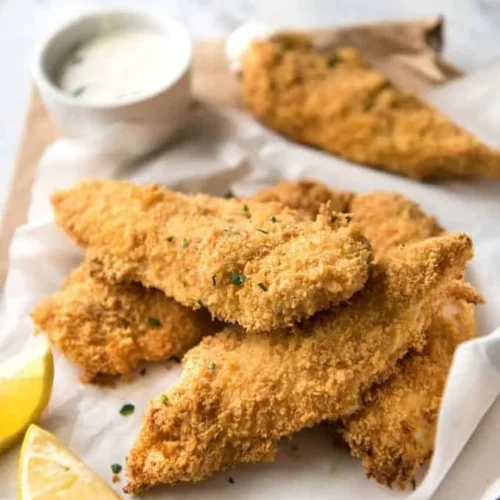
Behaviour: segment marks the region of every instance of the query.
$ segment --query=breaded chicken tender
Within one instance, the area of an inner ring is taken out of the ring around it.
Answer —
[[[314,218],[319,212],[321,205],[330,202],[330,209],[336,212],[347,212],[354,193],[347,191],[335,190],[320,182],[309,180],[300,180],[298,181],[282,181],[271,188],[260,191],[250,198],[255,201],[268,202],[280,202],[289,207],[295,209],[308,213]]]
[[[421,241],[427,238],[440,235],[444,232],[435,218],[424,213],[417,203],[397,193],[385,192],[374,192],[356,196],[350,202],[349,211],[354,217],[356,222],[361,226],[363,234],[367,237],[371,244],[375,255],[379,257],[399,246]]]
[[[455,290],[451,290],[442,308],[434,318],[426,332],[428,342],[422,352],[410,352],[398,363],[395,374],[386,382],[373,388],[364,402],[362,411],[353,417],[344,419],[342,435],[350,446],[353,455],[361,458],[367,473],[381,483],[389,486],[393,484],[404,487],[413,482],[418,468],[432,455],[438,415],[443,391],[456,347],[462,342],[475,336],[474,305],[482,301],[475,290],[461,287],[458,299],[454,297]],[[409,244],[442,234],[443,230],[435,219],[424,213],[416,203],[396,193],[376,192],[357,196],[351,201],[350,210],[371,243],[376,260],[382,258],[401,245]]]
[[[90,276],[88,263],[84,263],[70,274],[60,291],[42,301],[32,312],[32,318],[37,330],[44,332],[50,341],[63,355],[83,369],[84,373],[82,379],[87,382],[99,380],[103,376],[120,376],[126,380],[130,379],[134,371],[145,361],[164,361],[173,356],[182,357],[186,351],[200,341],[203,336],[215,332],[218,327],[212,320],[206,310],[194,311],[173,301],[157,290],[147,289],[136,283],[111,285]]]
[[[473,305],[463,300],[450,300],[432,322],[426,333],[428,341],[422,353],[411,353],[398,363],[395,373],[388,381],[370,391],[366,399],[364,408],[353,417],[345,419],[342,434],[349,446],[353,455],[361,458],[368,475],[375,478],[378,482],[389,486],[396,484],[403,488],[414,482],[415,475],[419,467],[432,455],[441,400],[448,374],[456,347],[462,342],[473,338],[476,334]]]
[[[478,175],[500,179],[500,152],[487,146],[411,93],[397,89],[354,48],[344,48],[328,53],[318,52],[304,36],[284,35],[265,41],[254,42],[244,56],[241,88],[244,105],[251,113],[271,128],[297,142],[319,148],[352,161],[422,180],[442,178],[466,178]]]
[[[139,436],[127,460],[128,492],[138,492],[156,484],[200,480],[240,462],[272,461],[275,455],[279,439],[325,420],[335,420],[352,414],[359,408],[362,394],[374,383],[385,379],[393,372],[398,359],[410,348],[423,348],[424,334],[450,287],[459,287],[466,262],[472,255],[472,243],[466,235],[454,234],[407,246],[376,264],[365,287],[344,306],[318,314],[300,326],[264,333],[228,329],[205,339],[185,356],[183,374],[177,385],[151,402],[145,414]]]
[[[218,198],[202,195],[187,196],[158,186],[141,186],[125,182],[106,180],[89,180],[67,190],[56,193],[52,199],[58,225],[77,243],[87,249],[92,265],[92,272],[110,282],[135,281],[160,290],[180,303],[193,308],[206,307],[213,316],[225,321],[238,323],[248,330],[267,330],[287,326],[348,299],[366,283],[371,259],[371,248],[357,226],[349,222],[348,218],[333,217],[327,206],[313,222],[307,215],[275,203],[265,203]]]

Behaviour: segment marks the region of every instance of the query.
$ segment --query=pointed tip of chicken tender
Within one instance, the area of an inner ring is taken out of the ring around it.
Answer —
[[[185,306],[198,309],[202,303],[217,319],[239,324],[248,330],[266,330],[287,326],[348,299],[362,288],[368,277],[372,254],[370,246],[356,224],[324,216],[312,221],[309,216],[276,203],[264,203],[199,195],[188,196],[157,186],[143,186],[121,181],[95,180],[81,183],[73,188],[56,193],[52,198],[57,223],[77,243],[86,248],[91,259],[94,273],[109,281],[137,281],[148,287],[156,288]]]
[[[332,51],[318,51],[301,36],[293,44],[294,35],[253,42],[244,55],[241,85],[242,96],[245,107],[268,126],[297,142],[319,148],[352,161],[421,180],[448,178],[468,178],[481,175],[492,178],[500,178],[500,151],[490,147],[413,94],[397,88],[356,49],[347,47]]]
[[[394,370],[397,362],[410,348],[423,348],[426,329],[441,306],[451,282],[463,274],[467,260],[472,256],[471,239],[462,234],[449,234],[399,249],[377,263],[366,286],[344,306],[317,315],[297,327],[265,333],[248,333],[227,329],[203,341],[185,356],[183,374],[177,385],[151,402],[145,414],[139,436],[127,460],[128,492],[138,492],[160,483],[173,484],[184,481],[199,481],[219,471],[242,462],[268,461],[273,459],[279,439],[326,420],[335,420],[352,414],[360,407],[363,393],[376,382],[383,382]]]
[[[58,292],[42,301],[32,312],[31,316],[36,328],[46,334],[50,342],[66,357],[84,370],[83,381],[90,382],[105,380],[113,376],[120,376],[124,380],[129,380],[142,362],[164,361],[174,356],[182,357],[187,350],[198,342],[205,335],[214,333],[218,327],[206,310],[193,311],[173,301],[157,290],[144,288],[137,283],[119,284],[109,284],[91,277],[88,261],[84,263],[72,272]]]

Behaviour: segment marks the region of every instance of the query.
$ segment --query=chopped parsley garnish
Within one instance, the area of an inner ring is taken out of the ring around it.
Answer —
[[[110,466],[112,473],[115,474],[119,474],[122,470],[122,466],[120,464],[116,463],[115,463]]]
[[[70,63],[72,66],[80,64],[83,60],[83,57],[80,55],[76,55],[71,59]]]
[[[154,317],[148,317],[147,322],[148,326],[149,326],[153,328],[158,328],[162,326],[162,324],[160,320],[158,318]]]
[[[135,409],[135,406],[132,404],[128,403],[123,405],[119,412],[122,416],[128,416],[134,413]]]
[[[235,196],[233,192],[229,189],[224,195],[224,198],[229,199],[234,198]]]
[[[248,217],[250,216],[250,213],[249,208],[247,204],[244,204],[243,206],[243,210]]]
[[[268,289],[264,284],[260,282],[259,284],[258,282],[258,286],[264,291],[267,291]]]
[[[216,275],[213,275],[212,278],[212,282],[213,286],[216,286],[217,282],[216,284]]]
[[[245,282],[247,278],[244,274],[239,274],[239,273],[235,271],[231,271],[230,282],[234,285],[241,285]]]
[[[347,222],[351,222],[352,218],[352,216],[350,215],[345,215],[345,218]]]
[[[270,219],[270,220],[272,223],[276,223],[277,221],[276,217],[274,216],[273,215]]]
[[[168,396],[166,394],[162,394],[161,396],[161,400],[162,404],[167,405],[169,400],[168,401]]]
[[[392,88],[393,86],[391,82],[387,79],[385,79],[380,87],[381,90],[386,89]]]
[[[373,107],[374,106],[374,102],[372,99],[368,99],[364,104],[364,105],[363,109],[365,113],[366,112],[370,111]]]
[[[146,368],[142,368],[144,369],[141,369],[139,373],[140,373],[141,376],[144,376],[146,373]]]
[[[230,484],[235,484],[235,482],[233,478],[231,476],[230,478],[229,476],[228,481]]]
[[[329,56],[327,60],[327,66],[330,68],[332,68],[336,66],[340,61],[339,57],[335,54],[333,54]]]
[[[185,237],[182,242],[181,247],[184,248],[188,247],[189,243],[187,239]]]
[[[258,231],[264,234],[269,234],[269,232],[259,228]]]
[[[173,237],[171,236],[167,238],[168,243],[169,242],[172,242],[173,241]]]
[[[197,301],[197,302],[200,307],[206,307],[204,303],[200,300]]]
[[[77,88],[72,92],[72,96],[74,97],[78,97],[83,94],[83,93],[86,89],[86,87],[84,86],[82,86]]]
[[[181,361],[181,360],[178,356],[174,355],[172,356],[171,356],[170,360],[175,361],[173,362],[180,363]]]
[[[330,218],[330,222],[332,222],[332,223],[336,221],[338,218],[338,216],[336,215],[332,215]]]
[[[214,362],[212,362],[209,366],[210,371],[213,372],[214,372],[216,367],[216,363]]]

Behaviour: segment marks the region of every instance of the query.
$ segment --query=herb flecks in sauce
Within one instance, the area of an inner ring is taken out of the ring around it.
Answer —
[[[85,86],[81,86],[72,91],[72,96],[74,97],[78,97],[82,95],[85,91],[87,87]]]

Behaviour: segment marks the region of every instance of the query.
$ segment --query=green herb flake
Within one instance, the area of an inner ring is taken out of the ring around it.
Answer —
[[[204,307],[206,307],[204,303],[203,304],[202,300],[199,299],[197,302],[199,306],[203,308]]]
[[[339,57],[335,54],[333,54],[329,56],[327,60],[327,66],[330,68],[332,68],[336,66],[340,61]]]
[[[264,291],[266,291],[269,289],[264,284],[260,282],[259,284],[258,282],[258,286]]]
[[[393,86],[391,82],[387,79],[385,79],[381,85],[380,88],[381,90],[393,88]]]
[[[212,278],[212,282],[213,286],[216,286],[217,282],[216,281],[216,275],[213,275]]]
[[[234,198],[235,196],[232,190],[229,189],[224,195],[224,198],[229,199]]]
[[[337,221],[338,220],[338,216],[336,215],[332,215],[330,218],[330,222],[333,223]]]
[[[264,234],[269,234],[269,232],[259,228],[258,231]]]
[[[169,401],[168,398],[169,397],[165,394],[162,394],[161,396],[161,400],[162,404],[167,405]]]
[[[246,280],[247,279],[245,275],[243,274],[239,274],[239,273],[235,271],[231,271],[230,282],[231,284],[239,286],[243,284]]]
[[[270,219],[270,220],[272,223],[276,223],[277,221],[276,217],[274,216],[273,215]]]
[[[119,412],[122,416],[128,416],[133,414],[135,410],[135,406],[133,404],[129,403],[123,405]]]
[[[364,112],[368,112],[372,109],[374,105],[374,101],[372,99],[368,99],[364,104],[363,109]]]
[[[78,97],[82,95],[85,92],[86,88],[85,86],[82,86],[77,88],[72,92],[72,96],[74,97]]]
[[[184,238],[181,245],[182,248],[187,248],[189,245],[188,239]]]
[[[228,481],[230,484],[235,484],[235,482],[233,478],[231,476],[230,478],[229,476]]]
[[[348,223],[352,221],[352,216],[350,215],[345,215],[345,218]]]
[[[161,322],[158,318],[154,317],[148,317],[147,322],[148,326],[153,328],[157,328],[162,327],[162,323]]]
[[[172,242],[173,241],[173,237],[171,236],[167,238],[168,243],[169,242]]]
[[[112,473],[115,474],[119,474],[122,470],[122,466],[120,464],[116,463],[115,463],[110,466]]]
[[[249,208],[247,204],[244,204],[243,206],[243,210],[245,214],[249,217],[250,217],[250,213]]]
[[[70,62],[71,65],[74,66],[81,64],[83,62],[83,58],[81,55],[75,54],[77,55],[74,55]]]
[[[213,372],[215,371],[216,367],[216,363],[214,362],[212,362],[209,366],[210,371]]]
[[[144,368],[139,371],[141,372],[139,372],[141,376],[145,376],[147,370],[145,369],[147,368]]]

